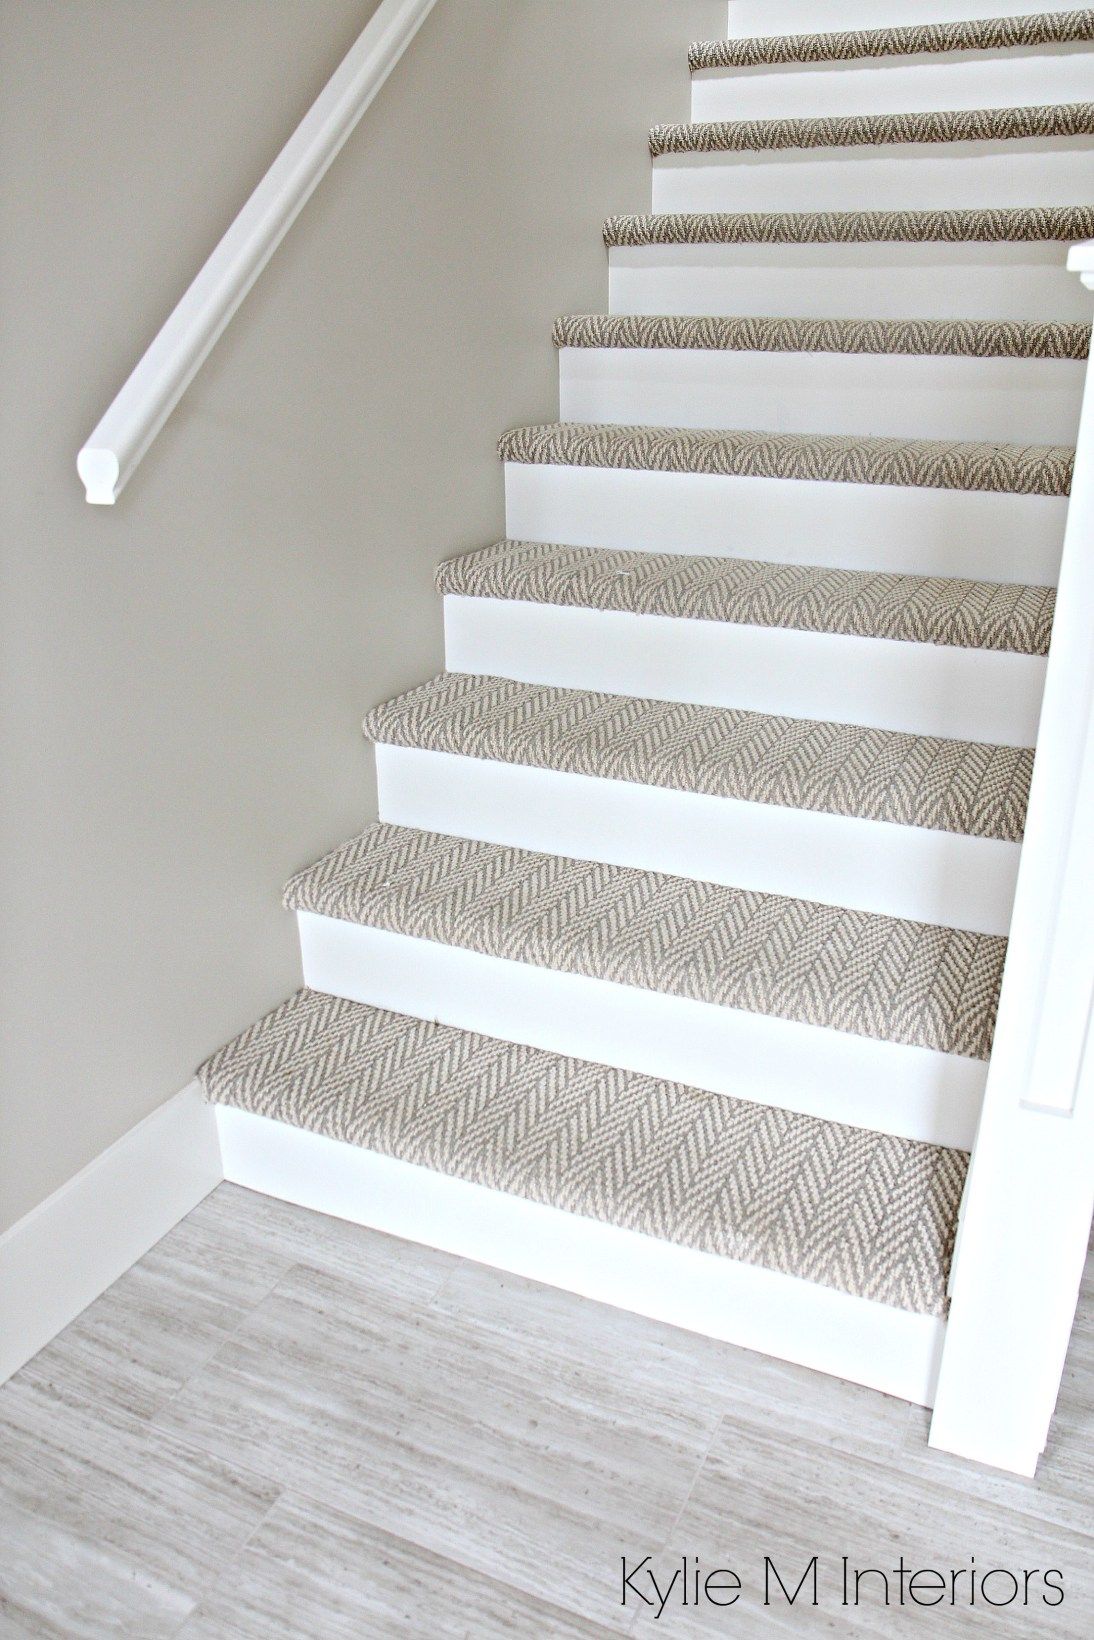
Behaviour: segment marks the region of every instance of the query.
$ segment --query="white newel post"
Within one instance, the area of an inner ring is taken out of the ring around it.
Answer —
[[[1094,373],[1088,369],[1036,760],[993,1054],[962,1217],[951,1285],[952,1298],[930,1440],[934,1447],[1030,1476],[1046,1441],[1060,1384],[1094,1208],[1094,573]],[[1094,290],[1094,241],[1074,248],[1067,264]]]

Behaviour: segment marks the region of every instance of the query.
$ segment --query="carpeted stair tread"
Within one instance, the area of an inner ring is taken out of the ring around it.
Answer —
[[[286,907],[552,971],[573,974],[861,1036],[982,1060],[989,1056],[1006,942],[1002,938],[637,869],[379,823],[292,878],[284,891]]]
[[[751,37],[698,42],[690,46],[689,63],[692,71],[799,63],[842,62],[894,55],[914,55],[1023,48],[1094,41],[1094,7],[1075,10],[933,23],[924,22],[873,29]]]
[[[303,990],[219,1050],[199,1071],[208,1099],[469,1182],[672,1243],[755,1265],[906,1310],[941,1316],[967,1160],[965,1153],[780,1110]]]
[[[617,315],[592,314],[562,316],[555,321],[554,340],[557,347],[641,349],[684,349],[769,352],[831,352],[848,354],[1032,358],[1083,361],[1090,353],[1091,325],[1084,323],[975,319],[854,319],[760,316]]]
[[[661,123],[650,130],[649,144],[652,155],[805,149],[851,146],[1003,141],[1089,135],[1094,132],[1094,101],[1077,103],[802,118]]]
[[[575,423],[551,423],[510,429],[499,439],[498,452],[503,460],[516,463],[767,478],[986,491],[1064,497],[1070,488],[1075,449],[1069,446],[1017,445],[982,441],[928,440],[853,435]]]
[[[367,713],[362,729],[372,741],[731,799],[1014,842],[1022,837],[1033,759],[1032,750],[683,702],[654,700],[469,673],[443,673]]]
[[[775,563],[709,556],[600,549],[534,542],[506,540],[440,564],[435,575],[439,592],[448,594],[863,637],[1046,656],[1048,652],[1055,601],[1055,589],[1047,587]]]
[[[606,219],[603,236],[607,247],[639,248],[656,245],[745,244],[797,244],[911,242],[961,243],[1070,241],[1094,238],[1094,205],[1000,207],[964,209],[828,211],[819,212],[675,213],[621,214]]]

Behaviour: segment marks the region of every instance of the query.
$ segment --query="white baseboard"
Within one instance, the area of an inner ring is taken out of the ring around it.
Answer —
[[[829,1373],[923,1405],[932,1405],[945,1322],[855,1297],[788,1276],[661,1241],[492,1190],[230,1107],[216,1108],[227,1180],[252,1190],[498,1268],[714,1338]]]
[[[177,1223],[223,1178],[215,1114],[194,1081],[138,1124],[0,1237],[0,1383],[20,1368]]]

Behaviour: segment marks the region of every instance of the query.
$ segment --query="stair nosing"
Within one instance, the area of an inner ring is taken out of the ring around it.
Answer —
[[[699,554],[674,554],[505,539],[444,561],[435,570],[435,584],[440,594],[502,600],[798,632],[929,645],[1045,658],[1048,652],[1055,601],[1054,588],[971,579],[799,565]],[[713,583],[713,597],[681,596],[672,585],[690,574]],[[591,589],[581,575],[604,570]]]
[[[822,720],[523,681],[486,674],[445,672],[372,709],[361,724],[364,735],[375,742],[750,803],[1015,845],[1022,839],[1033,759],[1033,749]]]
[[[206,1099],[480,1186],[680,1246],[802,1279],[913,1313],[943,1315],[958,1210],[968,1164],[966,1152],[720,1094],[304,989],[291,996],[210,1057],[197,1071]],[[820,1153],[827,1158],[823,1178],[801,1161]],[[562,1133],[580,1135],[580,1146],[558,1143]]]
[[[1069,11],[903,25],[881,28],[759,36],[694,42],[689,49],[690,72],[826,62],[851,62],[862,58],[1035,48],[1044,45],[1080,44],[1094,40],[1094,8],[1079,8]]]
[[[813,212],[658,212],[618,214],[607,218],[603,227],[603,240],[609,249],[634,249],[654,246],[728,244],[1027,243],[1079,241],[1094,237],[1094,206],[1075,205],[899,210],[853,210]]]
[[[284,907],[551,972],[566,973],[856,1037],[986,1062],[990,1054],[1006,938],[651,871],[379,822],[288,879]]]
[[[498,441],[498,455],[504,462],[669,473],[927,488],[1059,498],[1069,494],[1075,452],[1073,446],[1009,444],[995,441],[940,440],[710,428],[687,428],[642,424],[554,422],[510,428]]]
[[[651,127],[648,144],[652,157],[798,151],[808,153],[846,147],[1008,142],[1052,138],[1072,138],[1094,135],[1094,101],[1066,103],[818,117],[668,122]]]
[[[897,356],[1044,359],[1085,362],[1090,352],[1092,328],[1089,322],[970,319],[892,319],[730,315],[574,314],[556,318],[552,334],[556,347],[714,350],[772,352],[831,352],[877,356]]]

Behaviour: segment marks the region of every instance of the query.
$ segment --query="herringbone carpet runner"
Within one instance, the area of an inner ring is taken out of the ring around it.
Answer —
[[[957,319],[854,319],[763,316],[592,314],[559,317],[554,326],[555,346],[587,348],[684,349],[799,352],[831,352],[855,354],[1039,358],[1085,360],[1090,352],[1091,328],[1090,324],[1041,321]]]
[[[923,487],[1052,496],[1069,494],[1075,452],[1072,447],[861,436],[607,424],[553,423],[509,429],[498,442],[499,455],[507,462],[777,479]]]
[[[783,807],[1011,841],[1021,838],[1032,767],[1030,750],[676,702],[648,700],[477,675],[447,673],[370,712],[364,721],[365,735],[378,742],[446,752]]]
[[[435,575],[440,593],[604,610],[1047,656],[1055,604],[1054,587],[770,563],[741,558],[599,549],[547,543],[506,540],[441,564]]]
[[[989,1054],[1006,941],[1001,938],[651,872],[379,823],[289,880],[285,906],[514,961],[900,1043],[981,1059]]]
[[[814,1119],[302,990],[208,1061],[199,1072],[209,1098],[489,1188],[906,1309],[941,1315],[956,1215],[967,1167],[964,1153]]]
[[[683,646],[726,657],[725,680],[753,665],[749,699],[778,703],[787,669],[804,708],[830,700],[840,666],[878,667],[878,723],[990,723],[1019,740],[1034,719],[1056,612],[1052,531],[1063,519],[1075,464],[1067,411],[1092,340],[1089,317],[1052,293],[1069,244],[1094,238],[1094,211],[1065,169],[1092,146],[1094,110],[1076,48],[1094,40],[1094,7],[1079,10],[695,43],[689,53],[698,118],[650,129],[656,201],[770,208],[630,211],[604,221],[615,307],[653,311],[567,314],[553,326],[569,419],[510,428],[500,438],[514,535],[446,559],[436,571],[454,667],[369,710],[363,728],[380,750],[382,811],[510,837],[548,838],[555,802],[602,804],[624,826],[649,813],[704,817],[721,876],[746,875],[734,849],[751,850],[748,881],[831,885],[864,852],[861,904],[943,903],[959,872],[970,921],[1001,930],[1030,794],[1034,749],[735,706],[726,681],[701,686],[721,707],[535,682],[549,636],[566,658],[553,675],[609,681],[655,675],[627,644],[685,658],[667,690],[693,674]],[[967,1159],[963,1152],[744,1100],[302,990],[211,1058],[200,1073],[210,1100],[575,1216],[604,1223],[920,1315],[942,1318]],[[423,957],[399,1000],[429,1016],[480,1018],[442,973],[503,975],[517,1036],[566,974],[601,983],[568,989],[619,1003],[618,987],[754,1017],[717,1020],[748,1039],[747,1088],[805,1104],[762,1078],[765,1052],[815,1051],[834,1067],[879,1066],[873,1121],[934,1139],[970,1130],[938,1088],[977,1088],[991,1051],[1007,940],[995,934],[401,825],[377,823],[291,877],[284,905],[306,917],[308,974],[366,997],[376,977],[361,949]],[[836,413],[845,433],[794,430],[792,386],[801,377],[813,408],[853,369],[857,387]],[[757,426],[657,426],[657,418],[724,419],[758,381]],[[873,867],[888,845],[926,878],[894,893]],[[794,835],[819,858],[815,877],[775,859],[772,839]],[[649,513],[648,552],[621,540],[621,519]],[[882,163],[910,184],[858,199]],[[975,576],[836,567],[844,563],[972,569]],[[997,689],[991,713],[951,697],[967,688]],[[885,83],[884,107],[859,111],[859,86]],[[383,935],[450,948],[447,965]],[[543,795],[543,814],[519,813],[512,793]],[[889,95],[898,84],[926,87],[922,103]],[[817,355],[871,356],[877,363],[829,365]],[[421,1174],[422,1231],[430,1236],[429,1182]],[[611,633],[594,665],[578,651]],[[866,1332],[896,1323],[859,1310]],[[600,1053],[629,1057],[608,1030]]]
[[[993,51],[1094,41],[1094,7],[1074,10],[972,20],[958,20],[871,29],[778,36],[764,36],[693,43],[688,57],[693,71],[796,63],[845,62],[874,57],[970,51]]]
[[[657,125],[650,132],[650,152],[655,156],[671,153],[701,153],[871,145],[1001,141],[1089,134],[1094,128],[1094,102],[1068,104],[800,119],[695,122]]]

